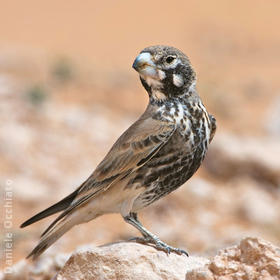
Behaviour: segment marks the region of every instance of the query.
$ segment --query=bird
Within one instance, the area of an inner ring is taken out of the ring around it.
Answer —
[[[25,227],[53,214],[61,212],[43,233],[38,244],[27,257],[37,258],[60,237],[76,225],[88,222],[102,215],[110,213],[120,213],[125,221],[140,231],[143,237],[136,237],[134,240],[154,247],[167,253],[188,254],[185,250],[173,247],[165,243],[157,236],[146,229],[139,220],[137,215],[138,211],[146,207],[177,189],[193,176],[202,163],[209,145],[212,140],[216,130],[216,120],[214,116],[208,113],[197,92],[196,85],[196,74],[187,56],[177,48],[163,45],[155,45],[143,49],[137,56],[132,66],[138,73],[142,84],[149,96],[149,101],[145,111],[117,140],[104,158],[89,177],[76,189],[70,194],[58,202],[24,222],[20,227]]]

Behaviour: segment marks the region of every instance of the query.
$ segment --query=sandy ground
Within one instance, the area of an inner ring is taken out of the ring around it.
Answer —
[[[25,229],[19,229],[20,222],[60,199],[86,179],[122,131],[139,116],[146,106],[148,99],[131,65],[138,52],[147,45],[164,44],[176,46],[188,54],[198,74],[198,89],[208,110],[216,116],[218,121],[217,139],[222,139],[223,134],[242,141],[234,141],[237,154],[244,138],[264,144],[256,147],[256,155],[262,148],[264,154],[269,155],[269,170],[280,170],[276,164],[279,154],[266,150],[271,142],[276,143],[274,151],[279,151],[280,119],[279,47],[280,43],[278,14],[280,2],[272,1],[172,1],[121,1],[28,1],[0,1],[0,177],[3,194],[11,181],[13,189],[13,227],[9,229],[13,234],[13,263],[23,258],[37,242],[42,231],[50,222],[51,218]],[[193,179],[182,188],[142,212],[140,216],[146,226],[172,244],[186,248],[193,254],[211,254],[223,246],[249,234],[259,235],[278,244],[280,240],[279,215],[279,177],[272,175],[256,176],[247,170],[259,170],[249,161],[240,165],[244,172],[230,166],[227,154],[222,161],[217,161],[218,155],[214,149],[205,164]],[[53,246],[51,250],[70,252],[80,245],[88,243],[101,244],[130,237],[138,233],[133,228],[125,224],[118,215],[108,215],[88,224],[76,227]],[[1,244],[5,247],[5,234],[8,229],[4,229]],[[226,177],[224,167],[225,162],[230,167]],[[228,150],[232,149],[234,144],[228,140]],[[265,170],[259,158],[260,170]],[[3,215],[2,220],[8,219]]]

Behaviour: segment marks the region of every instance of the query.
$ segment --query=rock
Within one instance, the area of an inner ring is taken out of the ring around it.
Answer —
[[[261,137],[239,136],[227,133],[218,133],[215,137],[211,145],[204,163],[204,165],[208,171],[212,174],[214,178],[218,178],[228,180],[242,176],[250,176],[258,180],[277,187],[280,185],[280,157],[275,155],[280,155],[280,150],[279,139],[271,137]]]
[[[116,279],[120,280],[137,279],[145,280],[156,279],[176,280],[183,279],[188,271],[204,267],[209,262],[206,258],[180,256],[173,253],[169,255],[150,246],[147,246],[131,242],[121,242],[101,247],[96,247],[78,252],[72,255],[63,268],[57,275],[56,280],[93,279]]]
[[[280,279],[280,249],[261,239],[249,237],[242,240],[239,245],[233,246],[220,251],[210,262],[205,258],[180,256],[173,254],[167,255],[150,247],[134,243],[118,243],[98,248],[94,248],[74,253],[57,276],[55,280],[88,279],[174,279],[201,280],[212,280],[216,279],[223,280],[237,279],[248,280],[258,279],[262,280],[275,279]]]
[[[240,279],[244,280],[259,279],[259,280],[280,279],[280,249],[274,246],[268,242],[258,238],[249,237],[242,240],[239,245],[228,248],[220,251],[218,255],[214,257],[212,261],[207,265],[209,270],[215,275],[215,279]],[[198,277],[193,279],[199,279]]]
[[[222,250],[214,257],[210,260],[205,258],[192,256],[188,257],[184,255],[180,256],[173,253],[169,255],[152,247],[132,242],[121,242],[107,245],[100,247],[87,246],[72,254],[72,255],[65,264],[65,260],[69,257],[61,254],[53,255],[44,254],[37,262],[30,264],[25,260],[21,261],[9,269],[14,273],[0,276],[1,280],[17,280],[38,279],[47,280],[51,279],[56,280],[64,280],[111,279],[126,280],[135,279],[148,280],[153,279],[196,280],[236,280],[240,279],[245,280],[275,280],[280,279],[280,249],[266,241],[259,238],[248,237],[244,239],[237,245]]]

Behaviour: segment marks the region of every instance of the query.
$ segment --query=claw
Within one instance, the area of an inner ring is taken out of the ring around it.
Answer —
[[[187,252],[185,250],[173,247],[168,245],[159,239],[158,238],[144,237],[134,237],[128,240],[138,242],[144,244],[153,244],[155,247],[156,248],[165,252],[169,255],[172,251],[173,252],[179,255],[183,255],[189,256]]]
[[[137,218],[137,214],[132,212],[130,214],[124,217],[124,220],[138,229],[141,233],[143,237],[139,237],[131,238],[130,241],[133,241],[145,244],[150,244],[154,245],[154,247],[165,252],[169,255],[172,251],[173,252],[180,255],[184,254],[188,256],[187,252],[181,249],[172,247],[168,245],[162,241],[155,235],[150,232],[146,229],[142,225]]]

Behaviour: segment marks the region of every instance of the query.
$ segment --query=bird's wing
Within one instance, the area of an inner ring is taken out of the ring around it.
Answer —
[[[160,121],[149,118],[142,117],[127,130],[122,134],[105,157],[92,174],[84,183],[81,187],[77,196],[76,199],[88,193],[94,193],[108,187],[110,185],[117,180],[120,179],[139,168],[152,158],[169,139],[173,134],[176,128],[174,124]]]
[[[78,192],[72,202],[53,222],[45,231],[42,235],[43,236],[53,228],[56,223],[75,209],[88,201],[88,200],[101,192],[106,191],[112,184],[133,172],[142,166],[152,158],[168,141],[176,129],[176,125],[146,117],[145,114],[122,134],[99,165],[86,181],[77,189]]]

